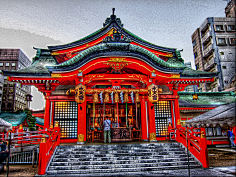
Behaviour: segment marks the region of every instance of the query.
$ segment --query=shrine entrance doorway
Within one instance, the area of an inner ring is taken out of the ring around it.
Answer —
[[[112,142],[121,142],[130,141],[141,140],[141,117],[140,104],[138,103],[117,103],[113,104],[109,103],[104,104],[98,104],[90,103],[89,105],[88,103],[87,118],[87,135],[88,141],[95,142],[93,141],[98,141],[103,142],[103,123],[106,117],[111,120],[112,124],[111,125],[111,130]]]

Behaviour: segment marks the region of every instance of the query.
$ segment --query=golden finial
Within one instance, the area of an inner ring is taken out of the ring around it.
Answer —
[[[50,127],[50,129],[53,129],[53,122],[51,122]]]
[[[54,128],[55,127],[59,127],[59,122],[57,121],[56,120]]]
[[[204,131],[201,131],[201,135],[200,136],[201,138],[205,138],[206,137]]]
[[[43,135],[43,137],[41,139],[41,143],[45,143],[46,141],[45,135]]]
[[[21,124],[20,123],[19,129],[23,129],[23,125]]]

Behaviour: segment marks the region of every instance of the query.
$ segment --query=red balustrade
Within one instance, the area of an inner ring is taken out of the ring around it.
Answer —
[[[176,140],[184,145],[202,164],[203,167],[205,168],[209,168],[208,152],[207,147],[207,143],[204,131],[198,132],[202,129],[194,128],[190,128],[180,127],[176,132]]]
[[[60,143],[60,128],[58,127],[54,127],[53,131],[49,137],[49,138],[46,139],[46,138],[41,139],[40,145],[39,148],[39,158],[38,175],[44,175],[46,171],[47,166],[52,156],[52,155],[56,148]]]

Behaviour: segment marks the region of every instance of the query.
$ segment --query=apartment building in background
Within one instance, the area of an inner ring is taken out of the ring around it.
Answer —
[[[236,41],[235,14],[235,0],[230,0],[232,1],[228,1],[228,5],[225,9],[226,17],[209,17],[202,23],[200,27],[196,29],[192,36],[192,40],[193,50],[195,61],[195,65],[196,69],[209,72],[219,72],[218,76],[213,83],[204,83],[199,85],[199,91],[206,92],[231,91],[235,91],[235,57]]]
[[[7,81],[7,77],[4,77],[4,81],[2,93],[2,98],[1,111],[4,112],[14,112],[18,110],[19,109],[23,109],[28,108],[28,103],[26,99],[27,95],[31,94],[31,87],[29,86],[21,86],[20,83],[15,83]],[[31,60],[19,49],[0,49],[0,70],[6,70],[10,71],[22,69],[27,67],[31,65]]]

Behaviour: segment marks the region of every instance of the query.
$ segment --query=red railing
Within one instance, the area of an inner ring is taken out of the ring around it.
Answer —
[[[46,171],[47,166],[56,148],[60,143],[60,128],[58,127],[54,127],[54,129],[50,136],[46,140],[46,138],[41,139],[40,145],[39,148],[39,160],[38,165],[39,163],[38,170],[38,175],[44,175]]]
[[[182,127],[176,130],[176,140],[184,145],[202,164],[203,167],[205,168],[209,168],[209,164],[207,147],[207,143],[204,131],[198,131],[202,129],[196,128],[188,128]]]

